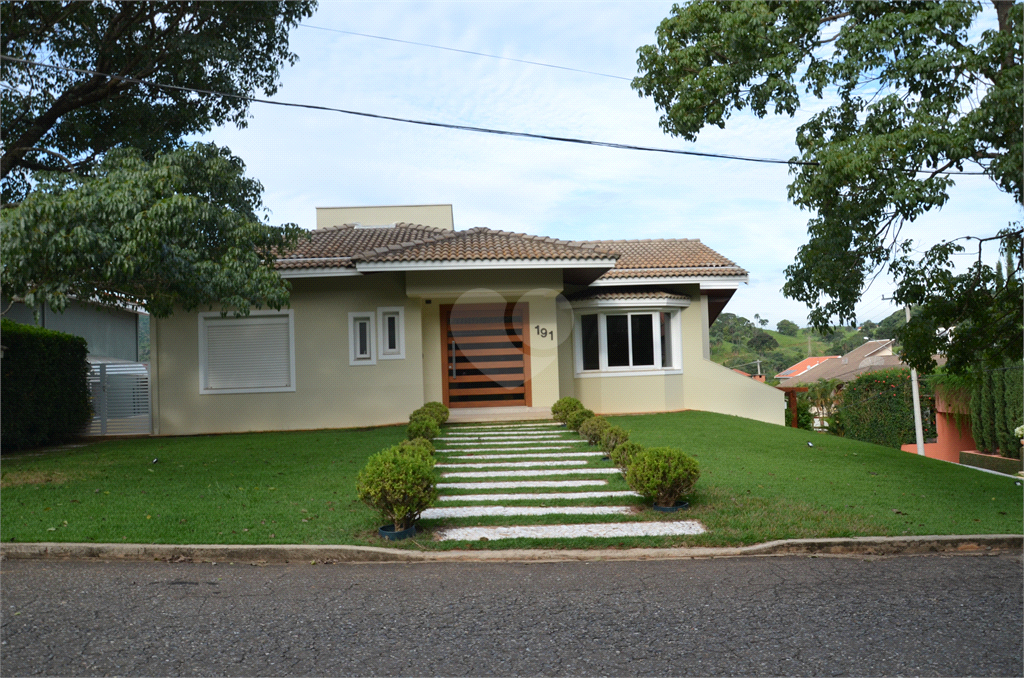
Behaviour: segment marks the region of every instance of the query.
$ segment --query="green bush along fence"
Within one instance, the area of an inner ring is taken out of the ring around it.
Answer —
[[[1008,364],[1000,369],[978,372],[973,381],[970,404],[972,432],[979,451],[990,454],[1000,454],[1005,457],[1021,458],[1020,440],[1013,431],[1024,422],[1024,364],[1019,362]]]
[[[893,368],[864,374],[847,384],[842,393],[842,398],[836,416],[846,437],[898,449],[904,444],[912,443],[916,441],[911,377],[910,370],[903,368]],[[936,433],[934,407],[934,395],[925,381],[921,382],[921,404],[925,439],[935,438]]]

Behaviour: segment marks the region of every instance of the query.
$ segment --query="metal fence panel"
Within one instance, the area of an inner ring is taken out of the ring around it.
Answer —
[[[91,365],[89,379],[94,415],[84,435],[131,435],[150,434],[152,430],[150,406],[150,382],[148,365],[144,363],[103,363]]]

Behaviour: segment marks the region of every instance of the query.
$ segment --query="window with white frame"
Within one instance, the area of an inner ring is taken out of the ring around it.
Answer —
[[[248,317],[223,317],[218,313],[199,313],[200,394],[215,394],[295,391],[295,368],[293,311],[252,311]]]
[[[349,312],[349,343],[350,365],[372,365],[376,363],[376,354],[374,349],[375,313],[371,312]]]
[[[379,328],[378,333],[380,345],[379,359],[405,359],[404,307],[384,307],[378,308]]]
[[[603,310],[578,309],[576,316],[576,373],[629,373],[651,371],[681,370],[681,348],[679,344],[678,309],[619,309]]]

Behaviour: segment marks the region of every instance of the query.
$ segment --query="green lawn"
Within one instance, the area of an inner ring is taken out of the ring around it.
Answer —
[[[3,455],[0,527],[4,541],[45,541],[240,544],[351,544],[443,549],[458,548],[581,547],[609,546],[609,540],[504,540],[484,543],[430,542],[431,528],[467,521],[423,521],[428,532],[411,541],[385,544],[376,534],[379,518],[355,499],[355,476],[369,455],[402,439],[403,427],[368,429],[147,439],[97,443],[78,448]],[[569,517],[563,522],[699,519],[709,531],[704,536],[612,539],[611,546],[738,545],[788,538],[920,534],[1022,533],[1022,489],[1012,480],[878,446],[716,414],[685,412],[611,418],[642,444],[679,446],[699,459],[703,475],[690,499],[692,509],[675,514],[655,514],[651,510],[629,517]],[[535,518],[475,519],[475,524],[535,523]]]

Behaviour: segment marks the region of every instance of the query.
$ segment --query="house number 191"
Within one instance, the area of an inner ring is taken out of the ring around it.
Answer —
[[[538,325],[535,325],[535,330],[538,336],[542,338],[550,338],[553,342],[554,338],[554,334],[555,334],[553,330],[549,330]]]

